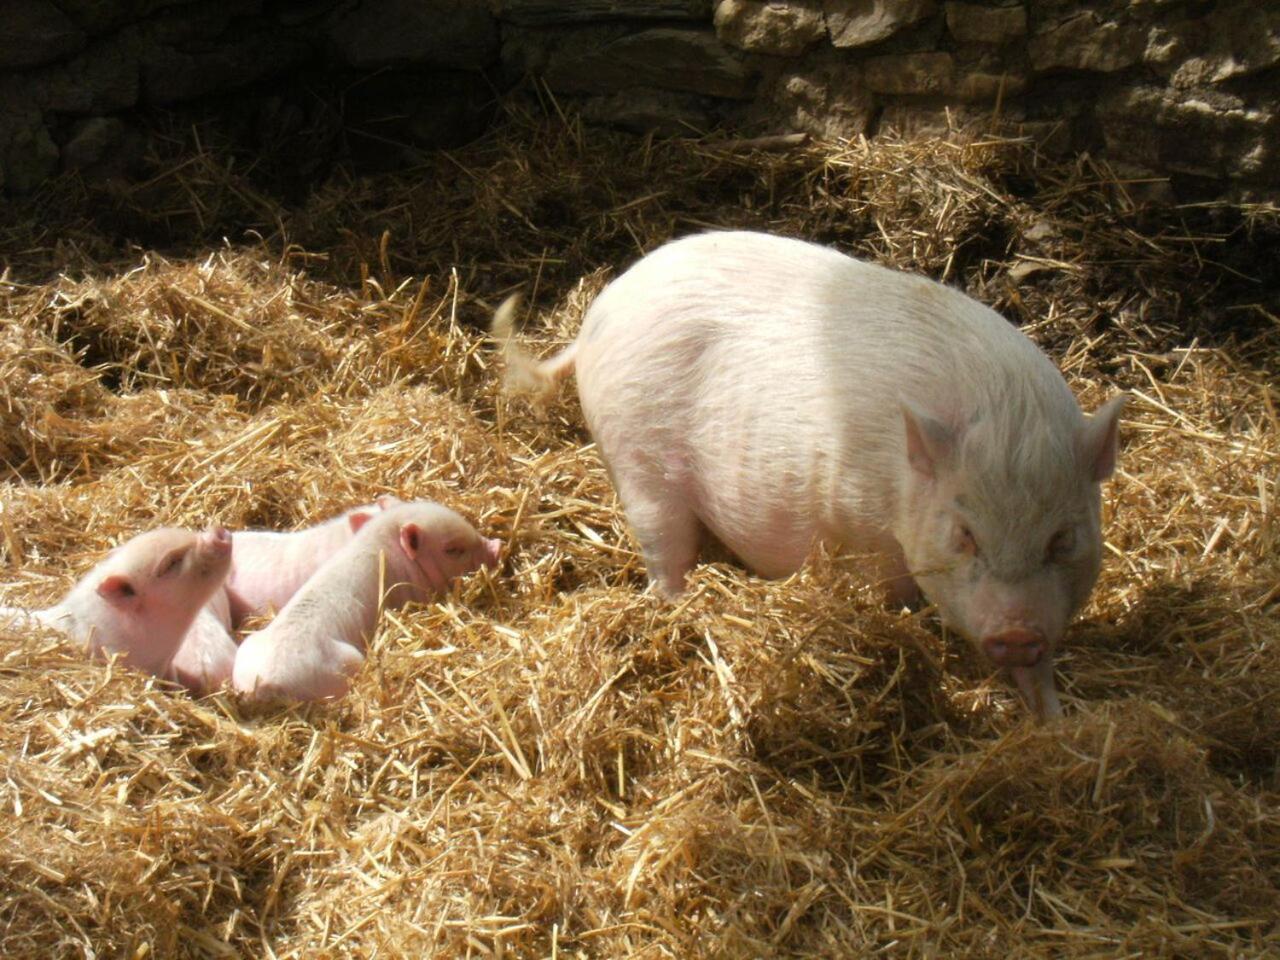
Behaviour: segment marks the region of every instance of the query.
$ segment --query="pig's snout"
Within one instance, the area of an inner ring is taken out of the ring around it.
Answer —
[[[502,540],[496,539],[484,539],[483,543],[484,565],[491,568],[497,568],[500,564],[500,554],[502,546]]]
[[[231,533],[223,526],[212,526],[198,535],[192,553],[193,563],[192,570],[197,571],[202,575],[209,574],[221,577],[227,573],[232,558],[233,542]]]
[[[1031,667],[1039,663],[1046,651],[1046,644],[1044,634],[1037,630],[1022,628],[1014,628],[982,638],[982,645],[989,658],[997,665],[1003,667]]]
[[[221,526],[211,526],[204,534],[205,542],[217,553],[230,553],[232,546],[232,537],[229,531]]]

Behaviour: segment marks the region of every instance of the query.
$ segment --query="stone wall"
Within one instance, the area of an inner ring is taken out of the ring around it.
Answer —
[[[289,99],[287,77],[301,72],[341,78],[342,122],[367,130],[370,142],[431,147],[479,133],[492,94],[532,76],[590,120],[673,135],[725,125],[747,136],[796,130],[843,138],[884,128],[932,128],[999,117],[1056,150],[1102,152],[1127,173],[1169,177],[1180,196],[1280,199],[1280,7],[1274,0],[1100,0],[1087,4],[1053,0],[962,2],[944,0],[253,0],[196,3],[174,0],[0,0],[0,185],[10,192],[25,192],[62,168],[111,173],[136,146],[138,112],[246,90],[256,110],[282,123],[307,107],[305,94]]]

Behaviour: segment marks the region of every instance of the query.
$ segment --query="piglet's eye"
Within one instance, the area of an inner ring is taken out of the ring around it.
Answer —
[[[453,559],[458,559],[463,557],[466,552],[464,547],[457,545],[451,545],[444,548],[445,555]]]
[[[177,571],[185,556],[185,551],[180,550],[172,553],[164,559],[157,569],[157,576],[162,577],[170,575]]]
[[[972,533],[968,527],[962,524],[956,526],[955,537],[955,548],[957,552],[965,554],[969,556],[977,556],[979,552],[978,546]]]
[[[1050,539],[1046,553],[1048,561],[1061,560],[1070,555],[1074,549],[1076,540],[1074,531],[1071,527],[1059,531]]]

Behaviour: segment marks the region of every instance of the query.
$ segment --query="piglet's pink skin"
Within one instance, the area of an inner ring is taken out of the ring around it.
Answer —
[[[81,579],[58,605],[28,614],[30,619],[65,633],[84,646],[90,654],[100,656],[120,654],[127,665],[163,677],[185,634],[204,605],[222,585],[231,563],[231,537],[224,528],[214,527],[202,533],[166,527],[138,535],[117,548]]]
[[[203,695],[214,691],[230,682],[237,650],[231,627],[230,606],[225,586],[218,588],[210,599],[200,610],[163,675],[167,679],[177,682],[194,694]]]
[[[380,511],[403,502],[392,496],[383,496],[374,503],[360,506],[319,525],[293,532],[280,532],[261,530],[238,531],[233,534],[234,552],[227,587],[232,626],[240,626],[246,618],[281,610],[299,589],[326,561],[350,542],[360,523]]]
[[[375,503],[357,507],[326,523],[297,532],[247,531],[232,534],[233,545],[231,569],[226,583],[199,612],[164,675],[196,694],[210,693],[231,681],[237,650],[233,629],[248,616],[272,612],[283,607],[307,578],[354,535],[350,518],[371,516],[378,511],[402,502],[393,496],[380,497]]]
[[[481,566],[497,566],[501,542],[484,538],[460,516],[439,504],[420,501],[396,505],[374,515],[354,514],[347,519],[356,535],[346,546],[322,565],[267,627],[245,638],[237,654],[233,676],[233,688],[256,699],[314,700],[345,695],[352,676],[363,664],[366,639],[375,629],[380,608],[394,609],[447,591],[451,581]]]

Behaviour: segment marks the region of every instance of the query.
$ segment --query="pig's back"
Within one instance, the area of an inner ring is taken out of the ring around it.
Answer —
[[[249,616],[263,614],[270,610],[280,611],[324,562],[351,539],[345,518],[339,517],[318,526],[290,532],[247,530],[233,533],[232,562],[227,581],[231,616],[237,625]]]
[[[699,519],[750,565],[765,575],[780,575],[798,566],[816,536],[858,548],[890,529],[905,461],[901,401],[934,411],[1000,410],[1010,405],[1009,390],[1034,397],[1030,405],[1080,413],[1056,369],[1030,341],[996,313],[956,291],[923,278],[868,264],[813,244],[761,234],[736,232],[700,235],[673,242],[647,256],[607,288],[591,307],[578,340],[577,370],[584,415],[616,477],[628,470],[661,474],[685,489]]]

